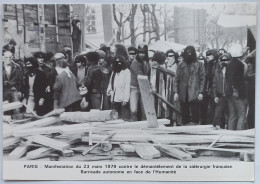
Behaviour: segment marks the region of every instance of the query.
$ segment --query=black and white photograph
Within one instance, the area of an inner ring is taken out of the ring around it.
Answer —
[[[1,4],[2,92],[2,144],[3,180],[108,180],[165,181],[254,181],[255,173],[255,112],[257,20],[258,7],[256,2],[208,3],[175,3],[156,4],[106,3],[72,4],[68,2],[61,4]]]

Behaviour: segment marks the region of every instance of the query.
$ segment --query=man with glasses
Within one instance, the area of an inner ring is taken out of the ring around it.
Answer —
[[[137,50],[134,46],[130,46],[129,48],[128,46],[128,50],[130,65],[131,65],[134,60],[135,60],[137,52]]]

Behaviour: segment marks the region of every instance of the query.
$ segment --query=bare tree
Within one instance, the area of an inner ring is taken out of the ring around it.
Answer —
[[[131,11],[128,10],[129,12],[125,18],[124,14],[125,15],[127,10],[129,6],[130,5],[125,4],[121,4],[117,5],[117,8],[115,4],[112,5],[113,9],[113,14],[114,20],[116,23],[118,27],[116,34],[116,41],[119,42],[123,37],[122,36],[124,25],[126,22],[130,20],[131,15]]]

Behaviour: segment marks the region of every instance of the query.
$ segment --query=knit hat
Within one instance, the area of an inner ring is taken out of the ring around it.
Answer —
[[[176,53],[172,50],[174,49],[170,49],[166,51],[166,56],[167,58],[169,53],[174,53],[172,54]]]
[[[94,51],[87,53],[86,55],[89,62],[94,63],[98,63],[99,59],[99,54],[96,52],[92,52]]]
[[[44,52],[38,51],[40,52],[36,52],[34,55],[35,58],[39,58],[44,59],[46,55]]]
[[[229,53],[225,53],[227,54],[223,54],[220,58],[219,57],[220,61],[225,60],[231,60],[232,57],[231,56]]]
[[[106,53],[102,50],[97,50],[97,51],[99,55],[100,60],[101,59],[105,59],[106,55]]]
[[[219,56],[218,51],[217,49],[211,49],[207,51],[206,52],[206,56],[211,55],[213,55],[215,59],[218,59]]]
[[[135,51],[133,52],[137,53],[137,49],[133,46],[129,46],[131,47],[128,47],[128,53],[131,51]]]

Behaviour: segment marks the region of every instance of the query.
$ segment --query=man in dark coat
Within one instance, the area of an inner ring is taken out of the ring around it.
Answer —
[[[87,55],[88,62],[90,62],[90,66],[88,68],[87,75],[84,83],[87,88],[88,89],[91,101],[92,108],[95,109],[101,109],[102,95],[102,79],[103,81],[102,74],[102,68],[99,64],[99,54],[96,52],[89,52]]]
[[[220,63],[218,66],[217,70],[215,70],[212,87],[213,91],[214,101],[216,103],[215,108],[215,112],[214,121],[216,125],[216,129],[223,128],[225,128],[225,123],[223,122],[223,118],[226,106],[227,107],[228,107],[229,116],[228,117],[228,130],[231,123],[231,122],[236,121],[236,114],[234,113],[235,107],[231,99],[233,92],[233,90],[231,84],[231,71],[232,69],[230,65],[231,56],[228,54],[224,54],[219,58]]]
[[[208,107],[208,111],[203,113],[207,113],[207,124],[213,124],[213,126],[215,126],[214,117],[215,108],[215,104],[213,95],[212,90],[212,85],[215,71],[217,68],[219,64],[219,60],[218,59],[219,55],[217,49],[211,49],[206,52],[207,61],[206,73],[205,90],[205,95],[204,97],[207,103]]]
[[[180,100],[181,104],[182,120],[183,124],[186,124],[190,122],[197,124],[199,123],[199,105],[200,107],[199,101],[203,100],[203,96],[205,81],[205,71],[203,63],[198,62],[196,52],[194,46],[187,46],[184,51],[184,61],[180,63],[177,68],[176,75],[176,81],[174,87],[174,101]],[[191,119],[190,116],[190,108],[191,110]]]
[[[233,90],[233,94],[231,98],[232,101],[235,107],[234,113],[237,115],[237,121],[233,121],[229,123],[228,128],[228,129],[233,130],[242,130],[246,129],[247,125],[247,121],[246,116],[247,113],[245,99],[246,101],[246,87],[245,83],[246,69],[247,65],[242,62],[242,56],[243,52],[241,47],[241,49],[237,48],[234,48],[229,50],[231,54],[232,58],[230,65],[231,70],[230,71],[230,82],[232,86]],[[230,112],[228,113],[232,113],[234,112]]]
[[[32,57],[25,59],[26,67],[27,71],[25,75],[25,81],[24,96],[26,100],[26,103],[31,109],[36,111],[37,115],[41,116],[47,113],[45,106],[46,101],[45,100],[46,94],[45,90],[48,84],[47,78],[43,71],[39,70],[39,65],[36,58]]]

